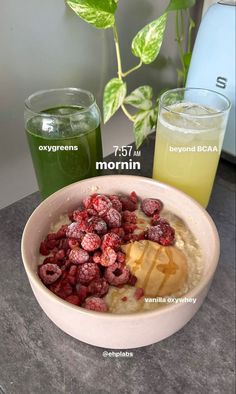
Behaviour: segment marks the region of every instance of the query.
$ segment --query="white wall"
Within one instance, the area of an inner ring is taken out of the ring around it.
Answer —
[[[72,86],[84,88],[93,92],[101,105],[103,85],[116,73],[116,63],[111,31],[104,31],[93,28],[82,21],[69,9],[65,5],[63,0],[1,0],[0,7],[0,154],[0,208],[7,205],[30,193],[34,192],[37,188],[29,152],[24,133],[23,120],[24,99],[35,91],[48,88]],[[125,70],[138,62],[130,53],[130,42],[135,33],[148,22],[159,16],[166,6],[167,1],[145,0],[120,1],[117,15]],[[176,75],[172,59],[167,62],[163,60],[149,66],[146,66],[128,79],[130,90],[141,84],[151,84],[157,91],[166,85],[174,87]],[[126,119],[119,115],[103,129],[104,154],[111,152],[114,141],[124,144],[131,142],[133,138],[131,128]],[[177,57],[176,46],[174,40],[174,23],[170,21],[162,50],[162,54],[173,59]]]

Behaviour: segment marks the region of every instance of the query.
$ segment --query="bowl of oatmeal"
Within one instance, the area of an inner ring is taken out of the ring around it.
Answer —
[[[197,202],[178,190],[169,186],[147,178],[123,175],[115,175],[93,178],[78,182],[59,190],[40,204],[33,213],[26,224],[22,238],[22,258],[27,275],[34,294],[40,306],[51,320],[66,333],[84,342],[97,346],[116,349],[124,349],[145,346],[159,341],[173,334],[180,329],[191,319],[201,306],[208,292],[219,259],[219,237],[215,226],[209,215]]]

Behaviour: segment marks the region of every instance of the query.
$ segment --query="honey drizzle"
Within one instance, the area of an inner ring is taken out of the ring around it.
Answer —
[[[158,259],[158,257],[160,250],[161,249],[157,250],[154,256],[152,264],[146,275],[143,286],[144,292],[145,293],[150,277],[153,270],[154,270],[156,266],[156,262]]]
[[[132,269],[133,274],[135,275],[135,273],[140,266],[142,265],[143,259],[148,248],[149,247],[147,243],[146,243],[142,253],[139,259],[138,260],[134,260],[135,265]]]
[[[176,263],[174,262],[173,258],[173,254],[171,250],[166,249],[166,253],[169,259],[169,261],[167,265],[174,265],[176,268],[177,271],[178,267]],[[169,277],[169,276],[173,274],[172,272],[164,272],[165,276],[165,277],[161,285],[158,290],[158,291],[162,291],[161,290],[165,284]]]

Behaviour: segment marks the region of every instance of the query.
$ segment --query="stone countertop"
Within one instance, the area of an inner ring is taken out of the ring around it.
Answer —
[[[123,358],[119,357],[103,358],[103,349],[91,346],[74,339],[63,332],[52,323],[40,308],[34,297],[24,270],[20,253],[20,242],[23,229],[28,218],[40,201],[39,194],[35,193],[5,208],[0,211],[1,234],[0,239],[1,260],[0,271],[0,394],[32,394],[123,393],[134,394],[138,393],[193,394],[230,394],[234,392],[234,258],[234,230],[235,220],[234,213],[235,191],[234,166],[222,161],[219,166],[213,194],[208,209],[219,230],[221,242],[221,255],[219,265],[207,298],[200,310],[186,326],[174,335],[161,342],[147,347],[132,350],[133,358]],[[151,176],[154,140],[152,136],[142,149],[142,168],[138,175]],[[111,160],[113,155],[106,159]]]

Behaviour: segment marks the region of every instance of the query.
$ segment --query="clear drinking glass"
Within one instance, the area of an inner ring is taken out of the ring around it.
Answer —
[[[173,186],[183,191],[198,201],[202,206],[206,207],[209,201],[219,160],[229,112],[231,104],[228,98],[216,92],[205,89],[191,88],[176,89],[165,92],[160,98],[159,113],[156,134],[156,140],[153,170],[153,178]]]
[[[96,168],[96,161],[102,161],[102,146],[100,126],[100,112],[93,96],[90,92],[75,88],[64,88],[41,91],[32,94],[25,102],[25,128],[40,191],[43,198],[45,198],[57,190],[76,181],[98,175]]]

